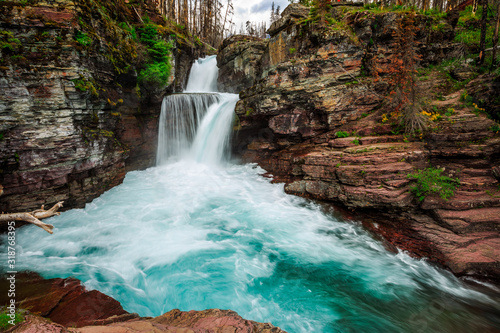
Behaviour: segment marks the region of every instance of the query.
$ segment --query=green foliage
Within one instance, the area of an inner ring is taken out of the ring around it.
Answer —
[[[143,69],[140,72],[138,78],[139,82],[143,85],[164,87],[168,82],[171,70],[170,57],[171,51],[173,44],[160,39],[159,26],[149,22],[142,27],[137,29],[140,37],[140,41],[146,45],[148,55],[150,59]]]
[[[96,88],[92,82],[83,77],[79,78],[81,79],[75,79],[71,81],[75,83],[75,88],[83,92],[85,92],[90,91],[91,95],[95,97],[96,97],[100,96]]]
[[[144,27],[138,28],[137,31],[139,32],[140,40],[140,41],[144,43],[148,46],[150,47],[154,45],[155,44],[157,40],[159,35],[157,26],[154,24],[145,24]]]
[[[92,43],[92,39],[84,32],[77,30],[75,33],[75,41],[84,46],[90,46]]]
[[[3,30],[0,30],[0,49],[5,50],[14,51],[17,47],[21,46],[21,42],[16,38],[13,36],[12,32]]]
[[[441,19],[446,18],[448,13],[445,11],[440,11],[436,9],[427,9],[429,10],[421,11],[421,14],[428,16],[435,17],[433,18]]]
[[[475,28],[466,28],[468,29],[463,29],[456,34],[454,40],[456,42],[462,43],[468,46],[479,47],[480,41],[481,29],[479,28],[473,29]],[[492,47],[493,30],[493,26],[488,26],[486,30],[486,48]]]
[[[140,71],[138,78],[139,83],[150,86],[155,86],[164,87],[168,83],[169,75],[170,77],[171,66],[170,62],[161,62],[157,63],[146,64],[144,69]]]
[[[9,315],[9,310],[7,309],[3,309],[0,313],[0,331],[3,331],[13,326],[8,322],[12,320],[10,316]],[[20,310],[16,310],[14,321],[14,325],[15,325],[23,321],[24,321],[24,316],[18,311]]]
[[[416,180],[416,185],[411,187],[410,188],[411,192],[415,194],[418,199],[422,201],[429,195],[434,193],[439,195],[443,199],[447,200],[454,195],[454,192],[460,184],[459,178],[451,178],[442,174],[444,170],[431,167],[422,170],[418,170],[415,172],[407,175],[407,178]]]
[[[494,125],[490,127],[490,130],[496,133],[500,132],[500,128],[499,124],[494,124]]]
[[[136,41],[138,40],[136,30],[133,26],[131,26],[126,22],[120,22],[118,25],[121,29],[129,33],[129,34],[134,41]]]
[[[339,131],[335,133],[336,137],[338,138],[342,138],[349,137],[349,133],[345,131]]]
[[[163,40],[159,40],[154,43],[151,47],[147,49],[149,54],[155,62],[165,62],[169,60],[169,55],[171,54],[171,50],[173,46],[171,43],[167,43],[167,42]]]
[[[466,90],[464,90],[460,97],[460,101],[464,102],[467,106],[472,106],[474,102],[473,97],[469,95],[468,94]]]
[[[289,51],[290,55],[292,55],[296,52],[296,48],[290,48]]]
[[[360,143],[359,138],[356,138],[351,142],[356,145],[360,145]]]
[[[444,22],[439,22],[441,23],[438,23],[434,25],[432,25],[431,29],[434,31],[442,31],[440,32],[444,31],[447,26],[448,25]]]

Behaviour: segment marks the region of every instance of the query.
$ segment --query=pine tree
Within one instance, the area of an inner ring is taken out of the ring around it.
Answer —
[[[392,88],[389,99],[389,106],[392,111],[392,116],[400,120],[407,133],[421,132],[425,130],[427,124],[427,120],[422,113],[423,109],[420,103],[418,88],[418,82],[416,76],[416,67],[421,57],[417,54],[415,37],[417,29],[414,23],[415,13],[412,11],[404,17],[399,19],[397,24],[398,28],[394,34],[396,48],[387,71],[389,73],[387,81]]]
[[[271,11],[270,18],[270,22],[271,24],[275,22],[276,21],[275,14],[275,4],[276,3],[272,2]]]

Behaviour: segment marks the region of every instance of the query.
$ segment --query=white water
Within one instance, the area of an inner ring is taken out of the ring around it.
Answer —
[[[217,92],[217,80],[218,72],[216,56],[208,56],[208,57],[199,59],[195,61],[191,69],[190,74],[185,92]]]
[[[159,124],[159,136],[157,154],[157,166],[166,163],[169,159],[176,158],[187,158],[198,127],[210,106],[220,101],[222,97],[218,94],[206,94],[176,94],[165,97],[162,103],[162,107]]]
[[[83,281],[87,287],[97,289],[119,300],[126,310],[145,316],[156,316],[175,308],[183,310],[214,308],[232,309],[247,319],[273,323],[291,332],[465,332],[493,331],[500,323],[498,298],[466,287],[452,275],[402,253],[392,254],[355,223],[343,221],[313,202],[285,194],[281,184],[273,184],[261,175],[266,172],[253,164],[237,165],[228,163],[222,146],[227,143],[232,123],[232,108],[237,98],[233,95],[218,95],[217,101],[193,102],[202,96],[173,96],[179,104],[213,104],[206,110],[188,111],[185,120],[181,112],[165,106],[164,112],[174,112],[177,125],[185,128],[165,126],[161,146],[167,151],[159,167],[128,173],[123,184],[107,192],[83,209],[72,210],[46,221],[55,225],[54,235],[46,235],[38,228],[30,226],[17,230],[18,270],[35,270],[47,278],[73,276]],[[5,237],[0,249],[2,262],[6,263]]]

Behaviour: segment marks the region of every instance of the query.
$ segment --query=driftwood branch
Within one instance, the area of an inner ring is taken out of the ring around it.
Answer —
[[[41,208],[32,212],[12,213],[0,214],[0,222],[21,221],[29,222],[39,227],[52,234],[53,225],[44,223],[39,220],[61,214],[57,210],[63,206],[63,201],[56,203],[50,210],[45,210],[43,204]]]

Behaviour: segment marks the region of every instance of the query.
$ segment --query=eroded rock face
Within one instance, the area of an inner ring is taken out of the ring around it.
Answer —
[[[270,28],[271,38],[260,63],[260,77],[256,77],[252,86],[240,92],[240,100],[236,107],[238,130],[235,136],[233,151],[246,161],[257,162],[273,176],[275,181],[286,183],[285,189],[288,193],[335,202],[368,214],[378,213],[380,220],[371,229],[382,234],[397,247],[447,266],[457,275],[469,275],[500,282],[499,220],[500,212],[499,168],[500,136],[490,129],[496,124],[482,115],[476,115],[465,105],[459,107],[459,93],[449,96],[436,107],[454,109],[454,114],[430,126],[435,128],[420,139],[393,134],[394,129],[384,118],[381,103],[388,92],[387,85],[366,75],[376,70],[381,73],[387,70],[388,59],[394,56],[394,33],[398,17],[396,13],[375,14],[346,11],[337,6],[332,14],[344,24],[338,28],[325,30],[310,27],[288,14]],[[430,166],[444,168],[446,174],[460,179],[461,186],[448,201],[432,194],[420,203],[409,189],[415,184],[407,175]],[[441,60],[454,49],[452,29],[443,21],[444,33],[430,29],[426,17],[418,16],[414,19],[418,29],[416,37],[421,44],[419,48],[423,63],[434,63]],[[496,80],[486,80],[486,85],[473,81],[467,89],[487,96]],[[433,85],[425,87],[432,92]]]
[[[267,45],[268,41],[255,37],[240,35],[235,35],[226,39],[220,47],[217,56],[217,65],[219,68],[219,77],[224,77],[224,80],[218,80],[218,90],[223,92],[238,93],[242,90],[251,87],[254,83],[255,78],[259,75],[260,65],[260,61]]]
[[[64,279],[51,279],[45,280],[35,273],[21,273],[16,275],[16,307],[28,310],[30,314],[26,315],[26,321],[13,328],[8,332],[25,333],[60,333],[74,332],[85,333],[153,332],[235,332],[280,333],[284,331],[268,323],[260,323],[244,319],[235,312],[230,310],[211,309],[202,311],[193,311],[185,312],[175,309],[155,318],[141,318],[137,315],[126,312],[116,300],[97,291],[87,291],[78,280],[72,278]],[[0,296],[0,305],[8,304],[10,300],[5,293]],[[2,279],[0,283],[5,285],[3,289],[8,290],[7,279]],[[49,318],[52,322],[48,321],[42,317]]]
[[[54,322],[67,327],[69,326],[78,327],[100,323],[111,317],[126,320],[139,317],[135,314],[130,314],[123,309],[119,302],[110,297],[95,290],[88,291],[81,284],[79,280],[72,278],[62,279],[58,278],[54,279],[44,279],[35,273],[21,273],[16,275],[16,307],[27,310],[31,313],[49,318]],[[5,292],[5,295],[0,296],[0,304],[7,305],[10,301]],[[2,278],[1,284],[3,284],[6,291],[8,281]]]
[[[35,209],[43,204],[49,205],[59,201],[65,201],[65,208],[80,207],[122,181],[126,171],[145,168],[154,164],[156,154],[158,119],[161,108],[161,99],[166,90],[181,89],[186,77],[190,62],[198,51],[188,48],[180,52],[174,48],[173,67],[170,86],[156,93],[155,98],[149,97],[146,87],[139,93],[136,69],[132,66],[118,74],[119,61],[111,57],[110,45],[105,33],[106,25],[98,20],[92,22],[102,44],[99,50],[87,49],[75,40],[77,32],[81,30],[79,18],[89,5],[87,1],[35,1],[24,4],[7,1],[0,7],[0,41],[9,45],[1,48],[0,75],[0,183],[5,188],[0,200],[0,211],[23,211]],[[154,4],[145,1],[139,9],[145,11],[155,20]],[[134,12],[129,19],[132,23],[138,19]],[[125,7],[125,3],[120,0],[115,5]],[[129,15],[123,11],[119,15]]]

